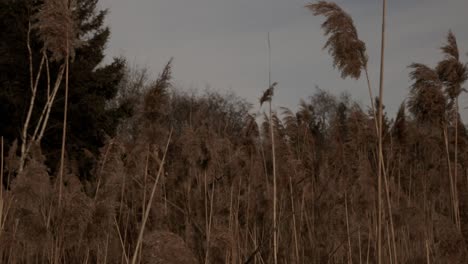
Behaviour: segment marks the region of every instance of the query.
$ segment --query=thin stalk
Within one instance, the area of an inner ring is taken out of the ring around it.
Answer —
[[[117,221],[114,215],[114,222],[119,239],[122,249],[123,256],[125,260],[125,263],[129,264],[129,260],[127,256],[125,247],[124,240],[122,237]]]
[[[0,200],[2,200],[3,190],[3,182],[4,164],[4,142],[3,135],[0,139],[0,185]]]
[[[268,32],[268,81],[270,87],[271,84],[271,47],[270,36],[270,32]]]
[[[66,40],[67,39],[66,43],[67,47],[67,51],[65,65],[65,92],[64,105],[63,128],[62,138],[61,157],[60,164],[59,183],[58,181],[59,189],[58,208],[60,211],[62,196],[62,187],[64,170],[65,152],[66,137],[67,129],[67,125],[68,95],[69,73],[69,50],[68,35],[68,31]]]
[[[383,146],[379,146],[379,156],[378,154],[379,161],[378,161],[381,168],[379,171],[383,171],[383,176],[385,179],[385,184],[387,196],[387,200],[391,227],[392,233],[392,239],[395,257],[396,259],[396,247],[394,231],[393,218],[391,203],[389,196],[389,190],[387,182],[387,176],[385,163],[383,157]],[[367,66],[367,64],[364,68],[366,77],[368,89],[371,105],[371,109],[373,114],[375,127],[376,129],[377,135],[379,139],[383,136],[382,133],[384,132],[379,129],[381,125],[381,121],[380,119],[382,114],[381,113],[383,110],[383,102],[379,99],[380,104],[379,109],[379,120],[377,117],[373,97]],[[378,196],[381,197],[381,194]],[[382,96],[379,97],[382,98]]]
[[[362,251],[361,240],[360,225],[358,228],[358,242],[359,258],[359,263],[362,264]]]
[[[205,263],[209,263],[209,251],[211,235],[211,231],[213,214],[213,206],[214,201],[215,187],[216,181],[213,181],[212,189],[211,191],[210,208],[208,224],[207,235],[207,246],[205,258]],[[206,178],[206,171],[205,173],[205,180]]]
[[[455,199],[454,181],[452,173],[451,164],[449,153],[447,126],[446,124],[443,129],[444,139],[445,146],[447,159],[448,169],[449,178],[450,184],[450,190],[452,206],[453,213],[452,218],[453,216],[456,225],[458,226],[455,210],[455,204],[456,206]]]
[[[392,247],[394,263],[398,264],[397,253],[395,237],[394,225],[393,220],[392,208],[390,194],[388,181],[386,173],[385,172],[383,176],[384,180],[385,190],[386,195],[386,199],[389,213],[390,227],[389,227],[391,235],[392,241]],[[390,247],[390,242],[389,245]]]
[[[298,237],[297,232],[298,234],[296,220],[296,215],[294,203],[294,199],[292,182],[292,178],[290,175],[289,180],[290,197],[291,203],[292,216],[293,224],[293,228],[294,232],[293,234],[294,240],[295,252],[296,262],[294,263],[299,263],[299,258],[300,260],[299,254]]]
[[[144,215],[146,214],[146,210],[148,210],[150,209],[146,207],[147,183],[148,173],[149,159],[150,155],[149,146],[148,146],[146,158],[144,176],[143,192],[142,207],[142,216],[141,222],[145,221],[144,220]],[[142,248],[144,247],[140,247],[139,254],[141,259],[142,253]]]
[[[39,134],[35,137],[34,137],[36,142],[40,142],[44,135],[46,127],[47,127],[48,121],[50,115],[51,109],[55,100],[55,98],[60,87],[63,77],[65,69],[66,68],[62,65],[57,76],[52,92],[48,99],[39,119],[39,121],[36,128],[39,132]],[[36,135],[38,131],[35,131],[34,135]]]
[[[169,147],[169,144],[171,140],[173,130],[171,129],[169,136],[163,156],[158,172],[158,173],[151,192],[148,203],[146,207],[147,209],[145,213],[138,237],[137,243],[135,249],[132,259],[132,264],[136,264],[137,259],[138,255],[139,249],[142,243],[144,231],[147,220],[149,216],[150,209],[153,201],[157,186],[160,177],[162,172],[166,157],[167,152]]]
[[[235,213],[235,230],[236,234],[235,239],[237,245],[236,249],[235,256],[232,261],[234,263],[238,263],[241,256],[241,251],[242,253],[241,246],[240,231],[241,229],[239,221],[239,216],[241,199],[241,195],[242,177],[239,178],[239,179],[237,195]]]
[[[273,233],[274,255],[274,263],[277,264],[278,243],[277,238],[277,233],[278,229],[277,222],[277,186],[276,171],[275,144],[273,126],[272,114],[271,101],[269,103],[270,129],[271,137],[272,150],[272,154],[273,180]]]
[[[389,263],[392,264],[394,263],[393,258],[392,249],[390,245],[391,244],[390,240],[390,236],[389,225],[387,221],[386,226],[387,240],[388,248],[387,246],[388,254]]]
[[[275,144],[273,127],[272,112],[272,105],[271,103],[272,97],[269,101],[269,110],[270,128],[271,138],[272,150],[273,184],[273,233],[274,255],[274,264],[277,264],[278,245],[277,236],[278,227],[277,226],[277,194],[276,171]],[[270,35],[268,32],[268,66],[269,78],[268,83],[269,81],[269,87],[271,87],[271,50]]]
[[[50,74],[49,61],[47,56],[47,52],[45,51],[43,51],[43,55],[45,59],[46,68],[47,84],[47,98],[51,97],[50,96],[50,87],[51,81]]]
[[[371,220],[369,220],[369,224],[368,237],[367,252],[366,257],[366,264],[369,264],[370,254],[370,247],[371,241],[372,227]]]
[[[379,158],[378,167],[378,264],[382,264],[382,199],[381,197],[382,193],[382,163],[383,157],[382,138],[383,124],[382,126],[383,99],[384,73],[385,37],[386,17],[386,13],[387,1],[383,0],[382,17],[382,23],[381,46],[381,52],[380,71],[379,94],[379,105],[378,118],[379,122],[378,139]]]
[[[430,261],[430,251],[428,239],[425,240],[426,252],[426,263],[428,264],[432,263]]]
[[[209,195],[208,195],[207,176],[206,171],[204,171],[204,197],[205,217],[205,229],[206,243],[205,258],[204,262],[205,264],[208,263],[209,245],[209,220],[208,203],[208,199]]]
[[[28,137],[29,123],[30,123],[35,103],[37,91],[38,83],[45,59],[43,55],[41,61],[37,75],[34,79],[33,59],[33,55],[30,40],[31,28],[31,24],[30,20],[28,25],[27,40],[27,45],[29,61],[29,68],[31,96],[25,122],[24,123],[21,136],[22,141],[21,148],[21,153],[19,167],[19,174],[23,171],[25,161],[28,153],[27,149],[28,141]]]
[[[454,203],[455,217],[458,231],[462,231],[461,230],[460,211],[459,211],[458,186],[457,181],[458,183],[458,128],[458,116],[459,112],[458,97],[456,97],[455,102],[455,109],[456,111],[454,115],[455,136],[454,157],[454,171],[453,175],[454,181]]]
[[[352,257],[351,240],[349,226],[348,206],[347,203],[347,194],[345,191],[345,205],[346,221],[346,225],[348,241],[348,263],[351,264],[352,264]]]
[[[244,245],[248,246],[248,241],[250,229],[250,221],[249,223],[250,217],[250,204],[251,186],[251,182],[250,178],[247,182],[247,202],[245,216],[246,214],[246,222],[245,227],[246,233]]]
[[[107,262],[108,253],[109,243],[109,234],[107,234],[106,239],[105,249],[104,254],[104,258],[103,263],[106,264]]]
[[[231,238],[234,242],[234,236],[235,236],[233,227],[234,225],[234,216],[233,201],[234,185],[231,185],[230,191],[230,195],[229,214],[229,222],[228,227],[229,225],[229,230],[231,237]],[[234,245],[232,244],[230,248],[230,255],[233,256],[234,254]]]
[[[99,170],[98,176],[98,180],[96,186],[96,190],[94,200],[95,202],[97,199],[101,183],[102,174],[106,163],[109,152],[112,147],[113,143],[113,141],[111,141],[107,147],[103,159],[102,163]],[[146,182],[146,177],[145,179],[145,184]]]
[[[3,164],[4,154],[3,139],[3,135],[0,140],[0,237],[1,237],[3,229],[3,209],[4,205],[3,194],[3,169],[4,171]]]
[[[123,216],[122,215],[123,205],[124,201],[125,187],[126,180],[125,177],[125,173],[122,173],[122,185],[120,193],[119,213],[118,215],[119,217],[119,221],[121,221]]]
[[[364,68],[364,72],[365,72],[368,89],[369,96],[370,98],[371,108],[373,115],[375,121],[374,122],[376,127],[376,131],[378,131],[378,124],[377,119],[374,102],[374,99],[372,90],[369,75],[367,65]]]

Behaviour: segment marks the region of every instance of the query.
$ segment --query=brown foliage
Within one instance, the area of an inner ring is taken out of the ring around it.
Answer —
[[[1,237],[0,256],[9,263],[29,263],[36,259],[46,262],[59,252],[59,263],[111,263],[123,263],[133,255],[144,212],[151,210],[144,231],[143,248],[137,258],[137,263],[202,263],[206,259],[211,263],[243,263],[257,259],[270,264],[273,260],[272,231],[273,222],[272,215],[271,141],[268,119],[260,130],[254,117],[246,114],[240,100],[211,93],[198,97],[174,93],[155,100],[166,106],[165,115],[173,118],[172,124],[160,119],[148,120],[144,111],[138,113],[134,125],[139,128],[121,132],[136,131],[134,135],[124,135],[111,140],[101,151],[101,156],[94,171],[95,181],[79,183],[70,162],[65,178],[62,209],[58,212],[55,176],[47,170],[38,150],[32,150],[33,158],[13,182],[6,196],[16,197],[9,211],[6,227]],[[297,113],[283,108],[283,114],[272,116],[276,148],[278,195],[278,262],[340,263],[351,260],[356,263],[369,257],[369,264],[376,259],[376,218],[375,197],[377,193],[374,172],[376,167],[375,148],[377,143],[371,114],[366,113],[347,96],[335,97],[322,90],[303,103]],[[445,151],[440,133],[421,134],[417,120],[406,118],[403,107],[392,126],[385,126],[385,152],[390,168],[388,175],[399,262],[412,263],[425,259],[427,240],[431,259],[436,263],[461,263],[466,254],[465,242],[448,216],[449,204],[447,168],[444,159]],[[171,129],[175,126],[164,169],[151,208],[145,208],[162,159],[165,136]],[[434,72],[418,65],[413,76],[431,80]],[[460,132],[460,142],[467,140],[466,133]],[[466,156],[460,156],[460,164],[467,164]],[[392,237],[385,231],[383,242]],[[422,88],[432,83],[422,82]],[[387,215],[383,223],[390,223]],[[56,243],[62,244],[57,252]],[[386,250],[391,244],[384,242]]]
[[[251,104],[231,94],[224,95],[209,91],[200,95],[184,93],[172,87],[171,60],[153,84],[137,101],[136,111],[117,137],[110,139],[104,147],[89,181],[80,182],[73,159],[66,163],[63,183],[45,165],[39,146],[33,146],[31,156],[22,173],[17,174],[18,161],[16,145],[11,145],[5,165],[4,213],[0,221],[0,263],[127,263],[134,256],[135,263],[272,263],[274,258],[273,232],[278,234],[278,263],[377,263],[377,186],[374,173],[378,167],[374,113],[365,111],[347,95],[338,97],[320,89],[310,98],[301,102],[297,112],[283,107],[282,112],[264,116],[259,125],[256,115],[250,114]],[[459,231],[452,218],[449,176],[449,165],[463,175],[468,165],[467,147],[468,133],[458,117],[458,128],[446,120],[448,105],[443,89],[463,84],[455,38],[450,33],[447,45],[442,48],[447,55],[435,70],[423,64],[412,64],[410,77],[413,82],[408,102],[409,116],[403,103],[394,121],[386,119],[383,128],[383,152],[387,166],[383,176],[388,193],[383,202],[394,211],[383,210],[383,263],[441,263],[465,263],[467,256],[468,224],[467,179],[460,177],[458,184],[462,222]],[[335,4],[322,1],[308,6],[317,15],[323,15],[327,18],[323,26],[330,38],[326,44],[343,76],[357,78],[367,63],[364,44],[359,40],[351,18]],[[277,222],[273,216],[273,141],[275,145],[277,193]],[[455,143],[452,139],[455,132],[459,135],[457,146],[460,153],[456,164],[450,163]],[[276,82],[263,93],[260,104],[271,101]],[[62,206],[57,205],[57,191],[61,185],[63,189]],[[442,122],[449,139],[445,143],[441,130]],[[171,138],[167,152],[165,147],[169,133]],[[448,91],[449,96],[459,95]],[[138,239],[143,230],[143,240]],[[154,189],[153,201],[149,202]]]
[[[144,254],[142,263],[155,264],[194,264],[198,263],[195,257],[182,238],[181,238],[175,234],[165,231],[154,231],[151,233],[146,235],[144,243]]]

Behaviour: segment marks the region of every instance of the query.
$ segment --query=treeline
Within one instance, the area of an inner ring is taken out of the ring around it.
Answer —
[[[0,4],[0,22],[10,27],[2,33],[0,64],[2,74],[0,83],[2,152],[0,207],[0,262],[12,263],[379,263],[429,263],[465,263],[468,258],[468,132],[460,117],[458,101],[468,74],[453,32],[442,43],[443,60],[433,67],[420,64],[410,64],[412,84],[409,95],[394,118],[389,118],[369,82],[370,107],[362,107],[346,94],[336,96],[318,88],[309,99],[301,101],[297,111],[274,107],[274,94],[283,92],[280,84],[273,83],[254,106],[234,95],[210,91],[191,93],[178,89],[172,85],[172,60],[167,63],[156,80],[151,80],[145,70],[128,68],[122,58],[102,67],[104,47],[110,32],[103,25],[105,12],[96,10],[97,0],[80,1],[77,5],[61,6],[61,15],[44,16],[63,0],[44,1],[7,1]],[[366,46],[359,38],[351,17],[335,4],[320,1],[307,7],[316,15],[325,16],[324,29],[329,38],[326,45],[343,77],[362,78],[368,75]],[[77,21],[76,47],[70,53],[70,45],[50,46],[41,34],[40,13],[45,17],[59,17]],[[51,100],[55,84],[61,74],[45,134],[40,138],[35,135],[35,124],[43,124],[42,110]],[[68,119],[65,145],[62,140],[67,62],[68,66]],[[23,133],[34,88],[38,95],[24,137]],[[265,114],[253,114],[260,106]]]

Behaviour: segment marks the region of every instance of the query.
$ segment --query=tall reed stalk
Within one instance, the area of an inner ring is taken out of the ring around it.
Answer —
[[[62,188],[65,166],[65,156],[67,128],[68,108],[68,92],[69,86],[68,88],[69,80],[69,52],[68,50],[69,46],[68,39],[67,35],[66,42],[67,50],[65,60],[65,89],[64,106],[63,123],[62,140],[61,153],[60,166],[60,170],[58,184],[59,189],[58,204],[58,208],[61,209],[62,195]]]
[[[159,169],[151,191],[149,199],[145,207],[146,208],[138,235],[136,244],[131,262],[131,264],[136,264],[139,256],[140,250],[139,250],[142,245],[143,241],[143,237],[146,225],[151,209],[154,199],[158,183],[164,167],[169,146],[172,136],[173,130],[171,129],[160,165],[159,164]]]
[[[378,167],[378,264],[382,263],[382,215],[383,211],[382,206],[382,176],[383,148],[382,144],[383,130],[383,101],[384,79],[384,70],[385,48],[385,39],[386,19],[386,15],[387,1],[383,0],[382,15],[382,22],[381,45],[380,75],[379,88],[379,105],[378,118],[379,122],[378,147],[379,152],[378,154],[379,158]]]
[[[271,101],[270,99],[269,106],[270,129],[271,136],[272,151],[272,155],[273,181],[273,232],[274,254],[274,263],[277,264],[278,246],[278,233],[277,210],[277,184],[276,165],[276,161],[274,131],[272,116],[272,110]]]
[[[260,100],[260,106],[262,106],[264,102],[269,102],[269,126],[271,143],[272,153],[273,189],[273,249],[273,253],[274,263],[277,264],[278,246],[278,240],[277,205],[277,186],[276,163],[276,155],[275,140],[273,120],[272,105],[272,100],[274,93],[274,89],[277,84],[277,82],[271,83],[271,51],[270,34],[268,33],[267,43],[268,47],[268,75],[269,89],[265,90]]]
[[[385,168],[383,154],[383,145],[382,141],[383,133],[383,93],[384,71],[385,38],[386,0],[383,0],[382,17],[381,52],[379,91],[379,104],[376,109],[371,87],[368,70],[368,60],[365,43],[358,38],[358,34],[351,17],[336,4],[324,1],[319,1],[314,4],[306,5],[315,15],[322,15],[326,17],[326,21],[322,25],[326,35],[330,35],[324,47],[328,49],[334,60],[334,66],[340,70],[343,78],[349,77],[357,79],[360,77],[362,69],[365,72],[367,83],[378,141],[377,168],[377,230],[377,260],[379,264],[381,263],[382,247],[382,224],[382,172],[385,176]],[[388,199],[389,209],[389,217],[392,218],[391,207],[391,203]],[[391,224],[393,231],[393,221]]]
[[[0,238],[2,237],[3,227],[3,222],[4,217],[3,214],[4,208],[3,189],[3,184],[4,164],[4,146],[3,137],[4,136],[0,137]]]
[[[30,84],[31,96],[25,122],[24,121],[21,137],[22,141],[21,148],[21,153],[19,167],[20,174],[23,170],[27,154],[28,136],[29,125],[31,120],[32,115],[36,100],[37,91],[39,80],[42,70],[44,63],[46,57],[42,56],[41,62],[35,79],[34,77],[33,54],[31,46],[31,30],[32,26],[30,21],[28,24],[27,39],[27,46],[29,62],[29,72]]]

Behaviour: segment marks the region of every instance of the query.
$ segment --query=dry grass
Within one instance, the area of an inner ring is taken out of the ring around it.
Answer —
[[[455,37],[451,32],[442,50],[446,57],[434,68],[420,64],[412,64],[410,76],[413,82],[407,103],[402,104],[394,120],[387,117],[378,99],[379,111],[363,109],[348,96],[338,97],[320,89],[306,101],[302,101],[297,111],[283,109],[281,115],[270,108],[276,82],[267,89],[260,100],[260,104],[269,103],[270,110],[259,123],[249,112],[253,107],[240,98],[208,91],[200,95],[183,93],[172,86],[172,60],[138,98],[134,114],[102,149],[91,181],[79,181],[76,161],[63,158],[63,172],[54,172],[47,168],[39,146],[33,143],[28,150],[28,158],[22,169],[17,145],[1,146],[0,179],[0,263],[175,263],[378,263],[465,263],[468,256],[468,178],[462,176],[468,166],[468,134],[459,117],[456,99],[462,91],[466,70],[460,60]],[[359,40],[351,17],[335,4],[320,1],[308,6],[315,14],[327,17],[323,27],[329,39],[326,45],[343,77],[359,78],[362,70],[368,71],[364,43]],[[382,187],[376,179],[378,167],[382,168]]]

